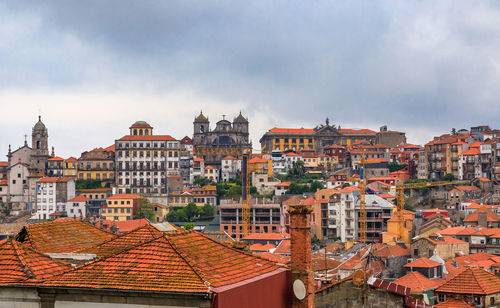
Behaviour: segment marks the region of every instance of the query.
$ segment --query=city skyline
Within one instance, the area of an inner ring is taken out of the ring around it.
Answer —
[[[28,134],[39,112],[48,126],[52,144],[61,155],[75,155],[83,148],[105,145],[126,132],[128,124],[144,119],[162,132],[180,138],[191,133],[192,118],[202,109],[214,120],[224,115],[236,115],[240,110],[250,119],[250,131],[254,145],[263,133],[273,127],[313,127],[328,117],[341,127],[377,129],[386,123],[389,129],[406,131],[409,142],[422,144],[434,136],[451,130],[484,124],[495,126],[495,118],[500,112],[500,104],[496,103],[500,39],[496,36],[500,11],[494,2],[483,2],[479,5],[457,1],[402,3],[384,2],[318,3],[307,5],[301,3],[267,2],[237,4],[228,2],[168,4],[127,2],[86,5],[75,2],[32,2],[29,6],[9,1],[0,3],[0,100],[4,117],[0,127],[0,149],[6,152],[9,143],[15,147],[23,144],[23,134]]]

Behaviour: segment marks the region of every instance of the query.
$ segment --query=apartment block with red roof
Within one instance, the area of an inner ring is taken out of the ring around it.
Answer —
[[[120,194],[129,193],[146,195],[152,198],[159,198],[167,193],[166,189],[167,185],[167,177],[171,175],[180,175],[180,155],[181,149],[179,140],[176,139],[169,135],[157,135],[153,134],[153,128],[147,123],[143,121],[136,121],[130,128],[130,134],[123,137],[115,141],[116,188],[116,192]]]
[[[432,235],[427,237],[418,238],[412,241],[411,246],[411,255],[413,259],[417,259],[423,257],[431,258],[435,253],[444,260],[455,257],[457,254],[468,255],[469,253],[469,243],[450,236]]]
[[[223,157],[221,161],[221,177],[222,181],[227,182],[227,181],[241,177],[241,166],[242,160],[229,155],[224,157]]]
[[[355,187],[346,187],[340,190],[340,194],[332,194],[328,201],[328,228],[330,229],[331,233],[340,238],[341,242],[345,242],[357,239],[358,230],[356,213],[355,209],[357,200],[359,200],[359,188]]]
[[[36,204],[33,210],[33,214],[32,219],[44,220],[49,219],[51,214],[58,213],[66,213],[67,201],[75,197],[75,183],[74,179],[67,177],[43,177],[37,181],[37,195]]]
[[[73,198],[67,201],[66,208],[66,212],[68,217],[74,218],[83,217],[87,217],[87,209],[89,206],[87,202],[91,200],[83,195],[79,195],[79,196]]]
[[[425,145],[424,157],[424,162],[428,177],[432,179],[443,179],[446,174],[452,174],[458,179],[459,161],[459,157],[466,149],[466,141],[469,137],[469,134],[463,134],[459,133],[457,134],[444,134],[438,137],[434,137],[434,139]]]
[[[115,146],[114,144],[105,148],[100,147],[81,153],[81,155],[78,159],[78,167],[77,178],[80,180],[99,180],[113,185],[115,182]]]
[[[133,219],[138,207],[140,196],[133,194],[117,194],[107,198],[105,205],[101,207],[101,218],[113,221],[124,221]]]

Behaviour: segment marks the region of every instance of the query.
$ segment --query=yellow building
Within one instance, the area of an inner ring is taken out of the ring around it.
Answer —
[[[396,214],[390,219],[387,222],[387,232],[382,233],[382,243],[393,244],[397,242],[411,243],[410,242],[413,236],[412,232],[414,221],[414,217],[415,213],[403,209],[403,221],[402,223],[400,215]]]
[[[73,178],[77,177],[77,160],[73,157],[67,158],[69,159],[64,160],[63,167],[63,176],[68,177],[73,177]]]
[[[115,170],[114,166],[115,160],[115,146],[113,145],[106,148],[96,148],[90,151],[83,152],[78,161],[77,180],[97,180],[107,182],[113,185],[115,177]]]
[[[119,194],[108,197],[106,200],[106,206],[101,209],[101,217],[108,220],[115,221],[119,221],[132,220],[137,209],[140,196],[133,194]]]
[[[265,159],[263,158],[256,157],[251,159],[248,162],[248,170],[250,174],[254,173],[259,174],[266,174],[271,177],[273,175],[272,160]]]
[[[215,206],[217,199],[217,195],[216,186],[212,185],[208,185],[203,187],[194,188],[190,190],[184,190],[181,194],[177,193],[172,193],[168,195],[168,207],[185,207],[188,203],[192,202],[201,207],[207,204]]]
[[[169,212],[169,207],[166,205],[165,205],[158,203],[152,203],[153,209],[154,207],[155,221],[153,222],[158,223],[160,223],[165,221],[166,219],[166,217]]]

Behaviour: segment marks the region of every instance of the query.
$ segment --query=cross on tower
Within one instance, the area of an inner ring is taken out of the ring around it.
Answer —
[[[28,135],[26,134],[24,134],[25,141],[24,139],[24,142],[26,146],[27,144],[27,139]]]
[[[225,120],[225,116],[227,115],[221,115],[223,116],[223,120]]]

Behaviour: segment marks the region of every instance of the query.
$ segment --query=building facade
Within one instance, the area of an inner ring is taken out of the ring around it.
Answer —
[[[102,181],[113,185],[115,181],[115,145],[104,148],[100,147],[92,150],[83,152],[78,160],[77,180],[93,180]]]
[[[115,145],[116,152],[115,156],[116,174],[116,180],[115,182],[117,193],[138,193],[150,196],[162,196],[167,194],[167,177],[170,175],[180,175],[180,142],[169,135],[153,135],[153,127],[143,121],[139,121],[130,126],[130,134],[116,140]]]
[[[251,153],[252,147],[249,137],[249,122],[241,113],[231,122],[224,118],[216,123],[216,127],[212,130],[210,128],[210,120],[201,113],[195,119],[193,123],[194,130],[193,135],[193,141],[194,153],[196,156],[204,159],[206,165],[220,166],[222,158],[229,155],[239,158],[246,153]]]
[[[44,177],[37,181],[37,198],[36,205],[34,209],[34,215],[32,219],[44,220],[49,218],[51,214],[57,213],[66,213],[66,209],[67,201],[75,197],[75,182],[72,178],[60,177]]]

